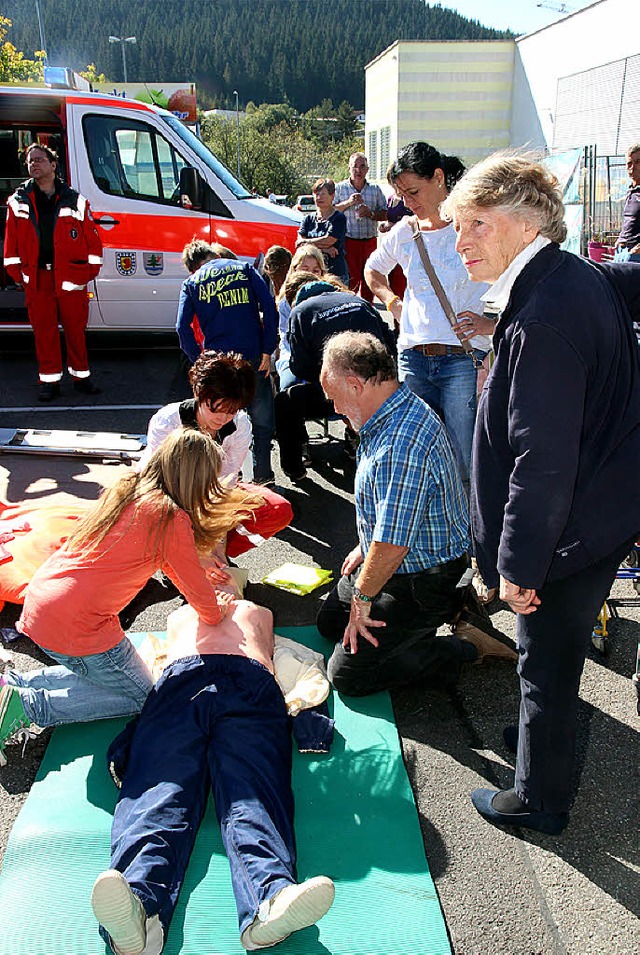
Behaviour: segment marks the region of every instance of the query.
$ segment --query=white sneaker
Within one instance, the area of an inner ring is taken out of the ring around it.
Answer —
[[[142,955],[146,944],[146,914],[140,900],[135,896],[123,875],[115,870],[107,870],[98,876],[94,885],[91,896],[91,903],[95,917],[109,935],[118,955]]]
[[[241,942],[246,950],[253,951],[272,946],[282,941],[292,933],[314,924],[325,915],[334,901],[335,887],[331,879],[323,875],[309,879],[302,883],[286,886],[267,902],[265,915],[259,912],[251,925],[242,933]]]

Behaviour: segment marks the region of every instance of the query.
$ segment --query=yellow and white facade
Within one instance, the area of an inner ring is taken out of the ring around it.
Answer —
[[[427,140],[444,153],[458,156],[468,166],[495,150],[509,146],[514,72],[515,40],[458,42],[396,41],[366,66],[366,102],[365,149],[370,165],[370,181],[385,181],[387,166],[402,146],[414,140]]]

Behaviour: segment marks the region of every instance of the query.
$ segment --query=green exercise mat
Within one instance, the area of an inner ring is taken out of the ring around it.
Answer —
[[[295,794],[299,879],[325,873],[336,881],[335,905],[321,922],[292,936],[273,951],[283,955],[451,955],[443,916],[425,857],[415,804],[404,767],[388,694],[378,694],[363,700],[343,699],[333,693],[336,736],[330,755],[294,755],[293,785]],[[94,878],[109,865],[110,828],[117,792],[106,770],[105,749],[126,721],[112,720],[55,729],[35,782],[11,833],[0,877],[0,955],[105,955],[106,947],[98,935],[89,900]],[[213,810],[209,804],[197,841],[164,950],[165,955],[242,955],[240,943],[228,865]],[[283,628],[280,633],[322,651],[327,647],[314,628]],[[11,760],[20,758],[17,748],[8,753]]]

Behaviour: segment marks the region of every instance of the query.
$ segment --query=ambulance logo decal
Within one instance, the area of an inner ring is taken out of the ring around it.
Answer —
[[[143,253],[143,264],[145,272],[150,275],[160,275],[163,271],[163,253],[157,252],[150,252],[148,253]]]
[[[136,252],[115,252],[115,262],[117,271],[124,276],[130,276],[135,274],[137,267],[136,256]]]

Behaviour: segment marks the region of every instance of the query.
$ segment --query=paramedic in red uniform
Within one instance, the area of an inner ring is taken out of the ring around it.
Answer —
[[[88,318],[87,284],[97,275],[102,264],[102,245],[91,216],[88,201],[58,178],[56,153],[46,146],[33,143],[27,151],[26,161],[30,178],[24,182],[8,200],[4,266],[13,280],[24,287],[29,319],[34,331],[39,377],[39,401],[50,401],[59,395],[62,375],[62,358],[58,323],[65,332],[68,367],[76,391],[93,395],[99,390],[91,383],[85,335]]]

